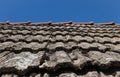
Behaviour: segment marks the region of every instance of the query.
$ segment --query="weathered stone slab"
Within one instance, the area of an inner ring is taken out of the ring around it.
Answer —
[[[24,70],[28,69],[28,67],[33,67],[41,65],[40,64],[40,62],[44,54],[44,51],[41,51],[36,54],[34,54],[30,52],[22,52],[18,54],[12,53],[14,52],[7,54],[9,55],[6,55],[0,59],[1,63],[0,61],[0,68],[11,68],[11,67],[16,69],[19,70],[23,71]]]

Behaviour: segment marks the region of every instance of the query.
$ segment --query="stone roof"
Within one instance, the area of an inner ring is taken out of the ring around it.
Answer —
[[[0,25],[0,76],[3,77],[20,77],[24,76],[37,77],[58,77],[56,76],[65,77],[106,77],[111,77],[115,76],[116,77],[120,76],[120,71],[119,73],[120,67],[120,25],[113,22],[107,23],[102,23],[96,24],[92,22],[59,22],[55,23],[49,22],[34,23],[28,22],[19,22],[15,23],[5,22],[1,22]]]

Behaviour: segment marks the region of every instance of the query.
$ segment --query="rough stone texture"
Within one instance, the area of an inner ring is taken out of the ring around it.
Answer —
[[[91,62],[91,59],[85,56],[81,53],[81,50],[80,52],[77,48],[77,50],[75,50],[71,53],[69,55],[73,62],[73,66],[77,67],[75,68],[81,69],[89,62]]]
[[[86,76],[87,77],[99,77],[99,76],[98,72],[94,71],[90,71],[92,72],[88,72]],[[103,76],[102,75],[102,77],[103,77]]]
[[[62,51],[56,51],[55,54],[53,54],[49,55],[49,60],[48,61],[46,60],[47,61],[40,66],[38,67],[43,68],[47,68],[55,70],[56,69],[60,68],[60,66],[63,67],[68,67],[69,65],[73,65],[70,63],[72,63],[70,58],[66,52]]]
[[[5,74],[0,77],[18,77],[18,75],[12,74]]]
[[[15,25],[7,24],[1,24],[0,22],[0,76],[3,77],[119,77],[120,65],[120,25],[110,24],[101,24],[96,25],[88,24],[64,24],[66,23],[60,24],[28,24],[19,24]]]
[[[78,76],[74,73],[63,73],[58,76],[60,77],[76,77]]]
[[[109,68],[111,66],[119,66],[120,61],[119,57],[120,59],[120,54],[119,53],[111,52],[109,51],[105,53],[95,51],[92,51],[88,52],[89,58],[91,58],[93,60],[92,63],[94,65],[102,66],[100,67],[104,69],[106,68]],[[114,65],[114,63],[115,63],[115,64]]]
[[[3,59],[0,59],[0,68],[8,68],[12,67],[18,70],[24,71],[25,70],[29,67],[35,66],[39,66],[40,65],[40,61],[42,58],[44,54],[44,50],[43,52],[39,52],[36,54],[35,54],[28,52],[22,52],[19,54],[9,53],[9,54],[4,56],[4,57],[1,58]]]

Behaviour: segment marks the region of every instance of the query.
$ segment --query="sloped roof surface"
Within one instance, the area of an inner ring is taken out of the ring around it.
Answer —
[[[37,77],[58,77],[56,76],[63,77],[106,77],[111,77],[116,76],[116,77],[120,76],[120,25],[115,25],[115,23],[110,23],[94,24],[93,22],[85,23],[75,23],[71,22],[57,23],[53,23],[49,22],[45,23],[36,23],[38,24],[28,22],[18,23],[12,23],[6,22],[8,23],[0,23],[0,76],[5,77],[20,77],[24,76]]]

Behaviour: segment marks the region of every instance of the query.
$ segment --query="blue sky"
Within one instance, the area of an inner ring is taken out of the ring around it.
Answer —
[[[86,21],[84,22],[93,21],[96,23],[107,22],[111,21],[115,21],[116,23],[120,23],[120,0],[0,0],[0,22],[4,22],[8,20],[12,22],[26,21],[39,22],[49,21],[58,22],[68,21],[81,22]]]

